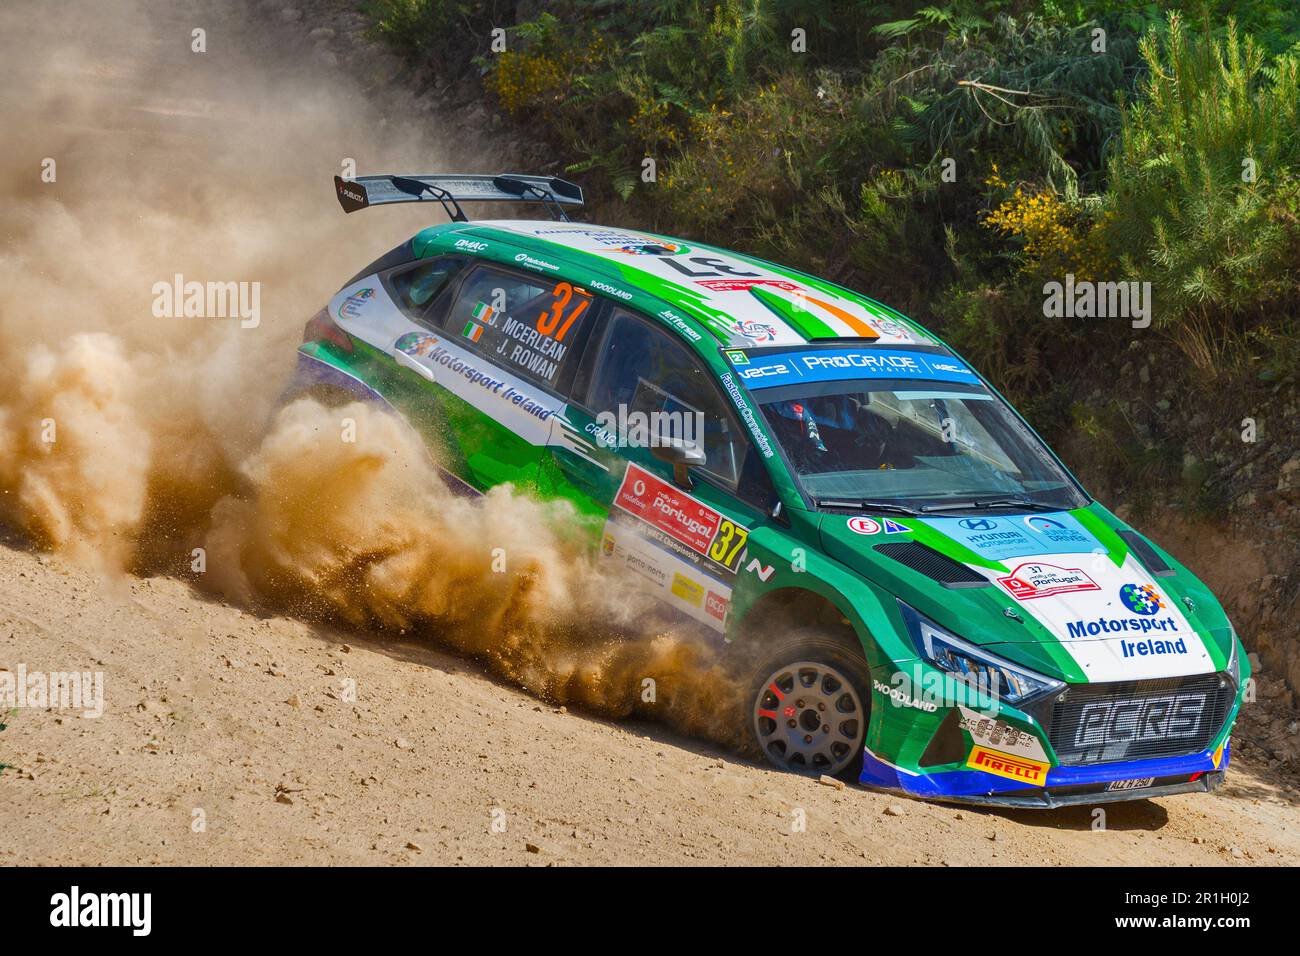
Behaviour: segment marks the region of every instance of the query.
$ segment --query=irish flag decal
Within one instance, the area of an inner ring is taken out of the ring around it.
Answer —
[[[494,325],[495,315],[495,309],[481,302],[475,306],[473,313],[473,318],[479,322],[489,325]]]
[[[482,326],[471,320],[466,323],[462,331],[462,336],[467,338],[476,343],[481,337],[483,330]]]

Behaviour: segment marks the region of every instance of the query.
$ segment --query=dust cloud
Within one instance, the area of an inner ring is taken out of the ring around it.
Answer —
[[[0,10],[0,104],[8,132],[0,167],[0,519],[39,546],[110,573],[187,575],[193,547],[205,547],[207,569],[194,586],[243,606],[430,636],[488,662],[498,673],[547,700],[578,704],[615,717],[639,712],[734,743],[739,692],[709,644],[651,621],[644,597],[590,558],[588,530],[572,510],[498,489],[475,501],[448,494],[424,446],[402,422],[360,404],[345,411],[357,424],[356,442],[339,441],[339,413],[306,400],[278,408],[304,322],[348,275],[428,222],[426,210],[343,217],[330,184],[345,157],[368,169],[496,168],[496,159],[473,162],[472,144],[459,137],[454,151],[407,123],[393,122],[333,71],[272,55],[241,4],[35,3],[18,0]],[[260,283],[260,315],[255,325],[237,316],[158,316],[155,284],[183,281]],[[191,50],[191,30],[205,23],[208,53]],[[504,550],[505,571],[492,567],[496,546]],[[643,679],[656,681],[649,701]]]
[[[402,420],[361,402],[331,410],[304,398],[281,409],[261,446],[240,467],[253,494],[225,499],[216,507],[206,545],[212,585],[235,602],[295,608],[296,613],[403,631],[414,627],[457,649],[489,662],[494,670],[546,700],[573,703],[616,717],[636,713],[666,717],[677,726],[732,742],[739,691],[708,645],[655,621],[654,603],[611,565],[595,559],[590,540],[593,531],[566,501],[536,501],[501,485],[478,499],[455,496],[443,483],[420,438]],[[344,422],[355,427],[355,441],[339,441]]]

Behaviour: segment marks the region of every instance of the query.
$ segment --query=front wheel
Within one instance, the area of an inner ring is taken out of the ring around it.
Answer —
[[[870,674],[861,652],[840,640],[815,632],[795,633],[753,668],[748,698],[752,740],[768,761],[783,769],[808,774],[826,774],[854,781],[860,776],[870,703]]]

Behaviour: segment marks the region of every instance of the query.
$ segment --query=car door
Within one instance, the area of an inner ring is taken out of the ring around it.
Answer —
[[[462,278],[445,312],[438,316],[437,332],[400,338],[394,344],[394,359],[412,373],[432,382],[447,433],[442,437],[460,466],[460,476],[481,490],[507,481],[530,489],[537,484],[540,461],[551,436],[551,418],[565,407],[559,391],[576,358],[570,356],[573,344],[581,341],[590,321],[593,300],[589,293],[565,281],[480,263]]]
[[[458,280],[472,263],[463,256],[440,256],[406,263],[378,274],[383,296],[392,304],[392,310],[376,310],[371,326],[392,344],[389,351],[399,368],[375,361],[372,381],[388,401],[401,410],[407,420],[435,445],[454,451],[454,444],[430,374],[424,368],[414,369],[409,354],[411,343],[432,338],[453,299]]]
[[[753,492],[767,477],[756,457],[748,456],[749,444],[706,365],[680,341],[648,319],[617,305],[592,336],[574,379],[565,413],[552,423],[552,453],[542,472],[552,474],[551,485],[567,487],[580,510],[604,516],[600,545],[602,557],[622,564],[664,602],[719,632],[724,632],[734,582],[744,556],[749,530],[771,504],[766,491]],[[671,468],[654,455],[654,445],[665,441],[702,446],[706,463],[692,470],[692,488],[674,485]]]

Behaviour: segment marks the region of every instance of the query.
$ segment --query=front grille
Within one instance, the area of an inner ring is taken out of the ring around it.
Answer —
[[[1052,709],[1043,722],[1049,729],[1049,739],[1062,765],[1079,766],[1118,761],[1183,756],[1204,751],[1222,728],[1235,696],[1235,687],[1226,674],[1216,673],[1176,678],[1070,686],[1053,701]]]

